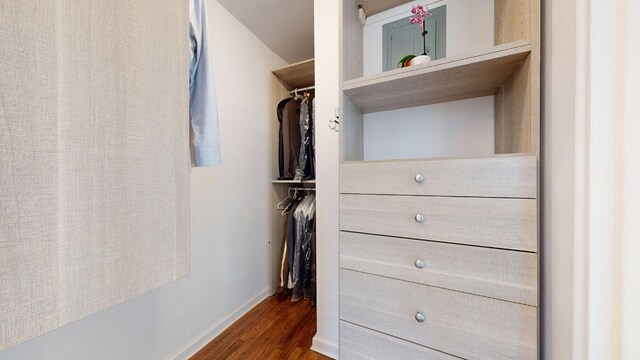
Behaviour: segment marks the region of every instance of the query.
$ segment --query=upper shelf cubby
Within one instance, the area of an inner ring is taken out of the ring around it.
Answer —
[[[495,46],[483,51],[437,60],[424,64],[390,71],[345,81],[343,85],[344,91],[353,103],[363,114],[452,101],[494,95],[511,76],[531,52],[531,44],[527,39],[506,44]]]
[[[361,5],[364,11],[367,16],[371,16],[407,3],[411,2],[411,0],[407,1],[408,0],[358,0],[357,2],[360,7]]]
[[[314,59],[311,59],[293,64],[287,66],[273,71],[273,74],[290,90],[312,86],[315,84],[315,63]]]

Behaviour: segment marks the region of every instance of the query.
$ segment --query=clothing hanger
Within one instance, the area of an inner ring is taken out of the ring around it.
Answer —
[[[305,94],[306,93],[301,94],[300,95],[299,90],[297,87],[293,92],[294,96],[293,97],[294,100],[299,101],[303,99]]]
[[[278,210],[282,210],[282,215],[286,215],[286,214],[291,207],[294,202],[294,198],[293,200],[291,197],[289,192],[287,197],[288,198],[286,198],[279,203],[278,203],[276,207]],[[285,204],[286,202],[286,206]]]
[[[282,215],[287,215],[289,211],[290,211],[293,206],[295,202],[295,201],[292,200],[282,212]]]
[[[288,194],[287,198],[286,198],[279,203],[278,203],[276,207],[278,210],[282,210],[286,208],[288,206],[288,202],[286,206],[285,204],[289,199],[289,204],[291,199],[292,200],[291,196]]]

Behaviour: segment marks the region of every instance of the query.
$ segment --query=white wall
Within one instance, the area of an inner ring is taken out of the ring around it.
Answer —
[[[640,355],[640,312],[638,308],[640,293],[638,282],[640,278],[640,264],[637,257],[640,252],[640,227],[637,222],[640,211],[640,161],[638,161],[640,128],[638,118],[640,104],[637,100],[640,92],[640,72],[637,65],[640,59],[640,47],[637,40],[640,35],[640,27],[632,14],[640,9],[640,4],[634,0],[616,0],[609,2],[587,2],[584,6],[590,11],[589,56],[590,87],[587,91],[587,115],[585,121],[590,130],[586,155],[589,175],[586,180],[588,191],[588,232],[585,241],[578,244],[585,248],[589,256],[584,259],[589,270],[587,278],[581,285],[588,290],[587,312],[585,316],[588,329],[583,335],[588,346],[588,359],[638,359]]]
[[[456,157],[494,155],[494,100],[491,96],[472,99],[412,108],[374,113],[365,115],[364,137],[365,159],[370,160],[434,157]]]
[[[365,134],[364,151],[366,160],[446,156],[475,156],[490,155],[494,153],[494,107],[493,96],[486,97],[364,115],[364,128]],[[494,45],[494,0],[434,0],[420,3],[428,5],[432,8],[447,5],[447,57],[459,55],[488,48]],[[384,24],[409,16],[411,7],[418,2],[412,2],[367,18],[364,30],[364,75],[379,74],[382,70],[382,29]],[[446,131],[447,137],[441,136]]]
[[[225,326],[229,316],[237,315],[266,296],[269,284],[268,275],[269,208],[273,206],[269,197],[271,185],[270,112],[269,95],[271,70],[286,64],[272,52],[215,1],[209,0],[209,20],[220,115],[224,164],[217,168],[194,169],[191,179],[191,275],[183,279],[0,353],[0,359],[61,359],[164,359],[182,349],[199,336],[213,336],[217,325]]]
[[[338,195],[339,134],[328,127],[328,122],[335,114],[334,109],[339,106],[339,59],[337,55],[339,51],[339,13],[342,1],[336,0],[314,0],[315,34],[316,109],[317,198],[316,202],[317,234],[317,333],[314,339],[312,349],[337,359],[338,349],[338,304],[339,300],[338,275],[339,260]]]
[[[624,164],[622,168],[623,177],[621,181],[623,187],[622,214],[623,212],[620,251],[622,255],[620,270],[621,324],[620,352],[623,359],[636,359],[640,358],[640,322],[640,287],[638,283],[640,276],[640,263],[637,258],[640,253],[640,224],[637,220],[640,213],[640,163],[637,158],[640,153],[640,122],[637,117],[640,112],[640,104],[637,100],[640,92],[640,70],[638,66],[640,59],[640,44],[637,40],[640,36],[640,25],[633,16],[640,11],[640,2],[631,0],[624,0],[624,7],[619,7],[618,16],[623,18],[624,34],[620,60],[624,65],[623,71],[624,79],[619,85],[623,90],[624,95],[623,121],[624,145],[623,154]]]
[[[572,359],[573,353],[572,343],[574,255],[574,240],[576,236],[575,220],[576,146],[575,140],[576,126],[576,0],[559,1],[543,0],[542,25],[542,176],[542,264],[542,353],[544,359]]]
[[[546,27],[544,69],[545,200],[544,267],[544,354],[547,359],[636,359],[640,357],[640,313],[638,309],[640,268],[637,256],[640,249],[640,230],[637,219],[640,208],[640,165],[638,161],[640,128],[637,115],[640,110],[637,95],[640,90],[640,73],[637,66],[640,50],[636,39],[640,36],[640,26],[633,19],[634,10],[640,10],[640,4],[633,0],[618,0],[608,3],[583,0],[552,2],[547,0],[544,15]]]

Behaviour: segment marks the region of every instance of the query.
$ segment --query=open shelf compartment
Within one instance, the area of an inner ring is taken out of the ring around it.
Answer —
[[[426,64],[414,66],[350,80],[344,82],[344,92],[363,114],[452,101],[494,95],[510,77],[531,52],[530,42],[523,40],[497,46],[485,51],[432,61]]]
[[[367,16],[371,16],[385,11],[407,3],[411,2],[411,0],[358,0],[357,2],[360,7],[361,5],[364,11]]]
[[[314,59],[311,59],[300,62],[278,69],[272,71],[275,76],[279,79],[288,90],[292,90],[298,88],[302,88],[312,86],[315,84],[315,63]]]

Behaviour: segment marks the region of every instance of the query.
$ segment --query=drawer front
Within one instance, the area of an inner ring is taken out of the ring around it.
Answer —
[[[461,159],[442,159],[364,162],[343,162],[340,167],[340,193],[363,194],[412,195],[491,197],[524,198],[537,198],[537,159],[533,156],[495,156],[497,157]]]
[[[533,306],[537,306],[537,255],[532,253],[413,240],[345,232],[341,232],[340,247],[340,267],[346,269],[469,293]]]
[[[360,195],[349,195],[341,194],[340,199],[340,229],[345,231],[413,238],[533,252],[537,252],[537,201],[533,199],[458,198]]]
[[[341,278],[340,297],[340,316],[342,320],[443,352],[468,359],[537,359],[537,308],[439,288],[421,285],[342,269],[340,273]]]
[[[460,359],[422,346],[392,337],[381,333],[342,321],[340,321],[340,360],[415,360],[419,359],[440,360],[447,360]]]

